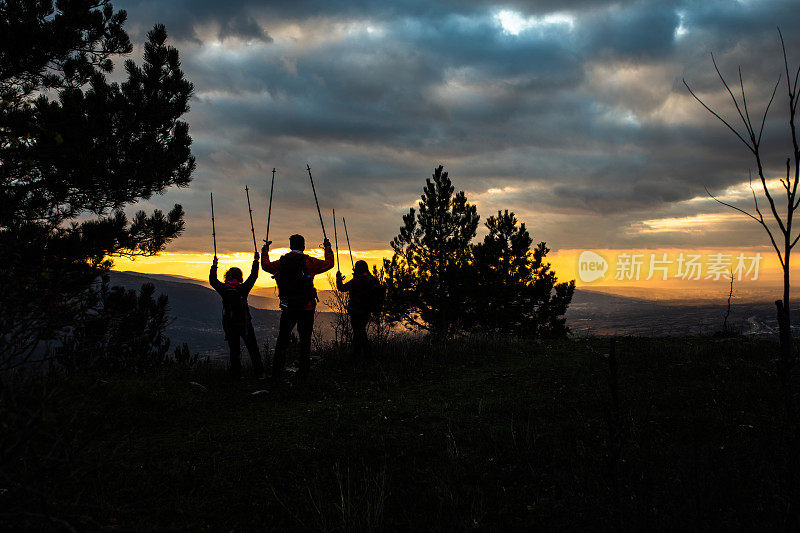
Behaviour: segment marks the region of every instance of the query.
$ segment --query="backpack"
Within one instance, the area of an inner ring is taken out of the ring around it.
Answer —
[[[376,278],[371,275],[358,277],[353,280],[350,290],[349,305],[348,310],[352,313],[358,314],[367,313],[369,314],[378,312],[382,308],[385,294],[384,288]]]
[[[369,293],[368,291],[369,300],[368,304],[370,308],[370,312],[373,313],[380,311],[383,306],[385,298],[385,290],[382,284],[374,277],[371,277],[372,282],[369,287]]]
[[[235,288],[224,286],[221,292],[223,301],[223,314],[222,321],[224,330],[237,333],[245,331],[248,320],[249,314],[248,306],[246,297],[238,287]]]
[[[280,258],[278,271],[275,276],[278,287],[280,303],[280,307],[284,309],[298,309],[304,307],[311,301],[317,299],[316,290],[313,285],[313,277],[308,271],[306,262],[307,258],[304,254],[296,253],[288,253]]]

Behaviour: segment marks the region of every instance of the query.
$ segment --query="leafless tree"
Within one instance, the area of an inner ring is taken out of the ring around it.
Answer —
[[[728,334],[732,332],[728,324],[728,320],[730,316],[731,310],[731,302],[733,297],[734,279],[732,271],[729,275],[730,277],[730,281],[729,294],[727,300],[727,307],[726,312],[724,316],[723,329],[723,334]]]
[[[791,76],[783,36],[778,28],[782,50],[788,97],[788,121],[792,152],[785,162],[785,178],[780,179],[785,195],[785,213],[779,206],[782,194],[774,195],[768,186],[762,152],[762,136],[768,113],[781,83],[781,75],[776,82],[770,98],[761,116],[760,125],[752,120],[747,101],[741,70],[738,69],[739,86],[736,95],[722,75],[712,53],[712,63],[721,82],[731,99],[744,129],[737,128],[701,100],[684,79],[683,82],[693,97],[708,111],[728,128],[747,148],[755,160],[758,179],[769,206],[769,210],[779,230],[775,232],[764,217],[750,175],[750,184],[754,205],[753,211],[746,210],[718,199],[705,189],[716,201],[747,216],[764,228],[779,259],[783,272],[783,298],[776,301],[781,351],[778,366],[778,373],[781,379],[787,416],[794,422],[794,410],[790,384],[791,370],[795,363],[790,325],[790,259],[792,250],[800,238],[800,233],[793,237],[794,216],[800,205],[797,186],[800,182],[800,150],[795,120],[798,103],[798,78],[800,74],[800,65]]]
[[[348,308],[349,294],[346,292],[341,292],[337,290],[332,290],[325,302],[325,304],[335,316],[333,324],[334,332],[334,342],[338,349],[342,349],[350,343],[352,338],[352,330],[349,317],[347,310]],[[331,287],[336,287],[335,279],[329,272],[326,277]]]

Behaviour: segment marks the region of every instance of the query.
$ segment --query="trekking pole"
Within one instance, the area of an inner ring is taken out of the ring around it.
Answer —
[[[332,213],[334,228],[335,244],[336,250],[337,272],[340,272],[339,261],[338,239],[336,225],[335,212],[335,208],[334,210],[333,208]]]
[[[212,234],[214,249],[214,258],[217,259],[217,251],[216,247],[215,228],[214,211],[213,202],[213,192],[210,193],[211,203],[211,210],[212,230]]]
[[[245,187],[247,198],[249,214],[251,225],[251,230],[254,246],[254,253],[258,253],[255,236],[254,229],[251,206],[249,196],[249,190],[248,186]]]
[[[313,179],[310,168],[310,165],[307,164],[307,169],[308,173],[311,183],[316,205],[318,212],[319,218],[322,228],[324,239],[328,239],[325,231],[324,223],[322,218],[316,193],[314,185]]]
[[[350,245],[349,236],[347,230],[346,221],[344,217],[343,218],[343,222],[347,240],[348,245],[348,249],[351,261],[351,265],[354,271],[354,264],[352,255],[352,251]]]
[[[275,176],[276,169],[273,167],[272,174],[272,179],[270,191],[269,201],[268,216],[266,233],[265,244],[269,241],[268,237],[269,235],[269,231],[271,215],[271,209],[273,193]]]

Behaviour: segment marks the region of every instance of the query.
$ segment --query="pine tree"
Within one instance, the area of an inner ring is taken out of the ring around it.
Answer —
[[[482,242],[473,246],[475,279],[475,296],[471,323],[475,328],[495,332],[505,332],[524,337],[552,337],[565,335],[567,331],[564,315],[574,293],[574,281],[558,283],[555,273],[544,260],[549,250],[542,241],[531,251],[533,241],[524,223],[519,224],[514,214],[507,211],[488,218],[485,224],[489,232]]]
[[[64,337],[63,341],[54,351],[56,360],[69,372],[96,370],[136,373],[146,373],[156,370],[167,361],[170,341],[164,334],[169,321],[167,296],[162,294],[156,298],[154,284],[145,283],[139,292],[109,286],[107,276],[103,276],[103,281],[98,289],[93,289],[84,301],[88,305],[75,315],[70,334]],[[184,359],[189,360],[186,354],[188,347],[182,347]]]
[[[61,0],[8,0],[0,3],[0,253],[5,263],[0,271],[0,367],[19,364],[37,345],[70,325],[79,299],[116,256],[154,255],[183,231],[183,209],[178,204],[168,213],[138,211],[130,221],[123,209],[173,186],[187,187],[195,166],[187,124],[179,119],[186,112],[193,87],[181,71],[178,51],[166,44],[167,32],[161,24],[149,31],[142,67],[129,60],[124,63],[127,79],[120,84],[110,83],[105,76],[113,70],[114,60],[133,49],[123,28],[125,11],[115,12],[109,1]]]
[[[476,234],[479,218],[475,206],[468,203],[464,191],[454,194],[454,188],[443,166],[437,166],[431,179],[427,179],[417,210],[412,207],[404,217],[400,233],[392,240],[393,257],[384,261],[384,282],[390,295],[385,306],[386,315],[390,320],[403,322],[415,328],[439,334],[458,330],[463,320],[462,312],[469,298],[470,266],[470,243]]]
[[[391,242],[393,257],[384,261],[381,278],[389,292],[384,308],[385,319],[437,334],[465,331],[485,331],[527,337],[555,337],[567,334],[565,314],[574,292],[574,281],[558,283],[555,273],[545,259],[549,250],[543,241],[532,249],[533,241],[524,223],[519,225],[514,213],[501,212],[485,221],[488,232],[482,243],[473,244],[479,221],[476,207],[469,204],[463,191],[456,194],[447,173],[440,165],[426,184],[417,210],[413,208],[404,216],[400,234]]]

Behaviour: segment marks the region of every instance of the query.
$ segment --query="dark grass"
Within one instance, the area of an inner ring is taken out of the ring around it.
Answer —
[[[323,359],[306,384],[274,389],[259,399],[249,395],[260,386],[254,379],[231,383],[221,369],[206,366],[190,371],[172,370],[148,379],[82,378],[56,384],[60,391],[32,445],[5,468],[18,484],[5,487],[0,498],[8,523],[23,527],[142,529],[235,530],[276,528],[336,531],[390,529],[433,531],[475,529],[787,529],[794,526],[788,440],[773,358],[778,345],[766,341],[700,338],[616,339],[620,405],[611,407],[608,387],[607,338],[536,343],[473,337],[446,342],[398,341],[381,346],[378,364],[355,369],[333,349],[322,350]],[[65,461],[44,460],[59,433],[71,456]],[[618,424],[619,441],[609,444],[609,423]],[[191,387],[190,380],[206,385],[206,392]]]

